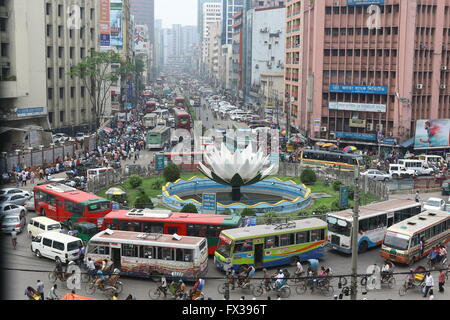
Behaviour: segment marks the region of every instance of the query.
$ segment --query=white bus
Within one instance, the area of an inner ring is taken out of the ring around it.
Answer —
[[[431,174],[435,171],[427,165],[429,164],[424,160],[412,159],[398,159],[398,164],[402,165],[407,169],[411,169],[416,171],[417,175],[429,175]]]
[[[417,157],[419,160],[423,160],[428,163],[437,164],[438,162],[442,162],[444,161],[443,157],[436,155],[428,155],[422,154],[424,155],[420,155]]]
[[[383,244],[380,251],[380,255],[385,259],[404,264],[412,264],[424,257],[426,257],[435,246],[446,245],[450,240],[450,213],[437,210],[429,210],[389,227],[386,233]],[[424,240],[424,249],[421,253],[420,246],[420,240]]]
[[[389,201],[380,202],[360,207],[359,218],[359,229],[358,244],[359,252],[364,252],[369,248],[377,246],[381,244],[384,238],[387,228],[410,217],[418,214],[422,211],[421,204],[411,200],[387,200]],[[349,254],[352,252],[351,240],[353,216],[352,208],[347,210],[333,213],[327,215],[327,219],[329,232],[329,241],[331,248]]]
[[[149,113],[144,116],[144,126],[148,128],[152,128],[156,127],[157,123],[157,114],[155,113]]]
[[[114,231],[107,229],[92,237],[87,245],[86,258],[91,258],[95,264],[101,264],[102,260],[107,259],[111,259],[115,268],[119,269],[123,275],[134,276],[158,279],[161,274],[171,278],[175,273],[184,279],[189,280],[195,280],[207,273],[208,253],[207,239],[199,237],[180,236],[150,233],[144,233],[124,231]]]

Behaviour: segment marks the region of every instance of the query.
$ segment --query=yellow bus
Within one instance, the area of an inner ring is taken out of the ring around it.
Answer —
[[[436,210],[429,210],[407,219],[388,228],[381,249],[380,254],[384,259],[410,265],[428,255],[431,250],[437,245],[446,245],[450,239],[450,215],[448,212]],[[421,253],[420,244],[420,240],[424,238],[424,249]]]
[[[331,167],[342,170],[353,171],[355,168],[355,166],[360,166],[363,170],[363,159],[361,155],[358,155],[340,152],[333,152],[317,150],[309,149],[303,149],[300,154],[300,161],[304,166],[317,167]]]

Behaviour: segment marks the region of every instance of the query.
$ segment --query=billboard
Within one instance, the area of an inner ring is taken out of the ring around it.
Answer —
[[[110,5],[110,42],[111,46],[117,47],[118,49],[122,49],[123,45],[123,32],[122,19],[123,7],[122,0],[111,0]]]
[[[364,85],[348,85],[330,84],[329,89],[330,92],[345,93],[351,93],[372,94],[388,94],[388,87],[386,86]]]
[[[149,34],[147,25],[136,25],[134,39],[135,51],[139,51],[148,52],[149,48],[148,36]]]
[[[100,48],[108,50],[110,47],[110,31],[111,33],[110,26],[110,0],[100,0]]]
[[[427,149],[450,148],[450,119],[435,119],[433,120],[417,120],[416,127],[415,141],[414,148],[417,149]]]
[[[347,0],[347,6],[367,5],[371,5],[373,4],[378,5],[382,5],[384,4],[384,0]]]
[[[359,103],[337,102],[331,102],[330,100],[329,105],[329,109],[332,110],[350,111],[369,112],[386,112],[386,105],[382,104],[369,104]]]

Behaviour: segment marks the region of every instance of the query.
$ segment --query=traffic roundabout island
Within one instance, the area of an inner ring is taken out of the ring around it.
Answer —
[[[187,180],[180,179],[172,183],[168,183],[162,187],[162,201],[164,205],[174,210],[179,211],[186,205],[190,203],[196,206],[198,212],[202,213],[203,209],[202,200],[204,194],[216,194],[217,214],[236,214],[247,208],[254,210],[257,216],[261,216],[268,212],[274,212],[282,214],[288,214],[295,213],[308,207],[311,203],[311,190],[303,184],[299,184],[291,180],[284,181],[277,178],[270,178],[248,185],[241,186],[239,201],[233,201],[233,192],[235,192],[232,186],[218,183],[210,179],[195,176]]]

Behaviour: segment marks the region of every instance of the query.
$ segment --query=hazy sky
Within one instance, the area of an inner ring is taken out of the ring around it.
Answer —
[[[168,28],[172,26],[172,24],[191,25],[197,25],[197,0],[155,0],[155,19],[159,19],[163,20],[163,28]]]

